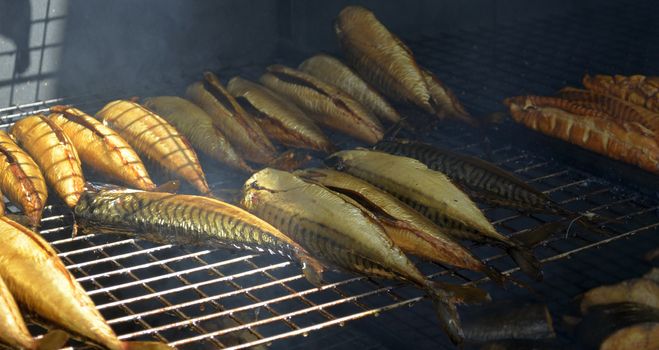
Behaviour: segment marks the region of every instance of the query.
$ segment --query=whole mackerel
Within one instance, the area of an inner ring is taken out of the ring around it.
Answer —
[[[456,238],[503,246],[524,272],[537,279],[541,278],[540,265],[536,258],[518,242],[499,233],[467,195],[455,186],[443,173],[432,170],[417,160],[364,149],[337,152],[325,160],[327,164],[339,170],[349,173],[385,190],[438,224],[448,234]]]
[[[242,209],[218,200],[201,196],[151,192],[112,187],[106,188],[88,188],[83,194],[78,204],[74,209],[77,225],[83,230],[129,235],[156,242],[184,245],[198,245],[222,248],[244,249],[281,255],[300,262],[305,275],[313,284],[320,284],[322,267],[315,259],[311,258],[303,248],[271,225]]]
[[[444,329],[455,342],[461,342],[462,334],[457,313],[453,301],[462,297],[461,293],[479,293],[474,289],[460,289],[456,286],[441,285],[426,279],[406,256],[388,237],[380,224],[341,196],[330,191],[322,186],[306,182],[290,173],[268,168],[255,174],[245,183],[242,204],[245,208],[271,223],[286,233],[315,256],[324,261],[346,270],[370,276],[406,280],[428,291],[436,304],[438,313]]]
[[[555,213],[564,211],[546,195],[532,187],[512,174],[489,162],[473,157],[418,142],[405,140],[397,140],[395,141],[383,141],[375,145],[374,149],[396,155],[413,158],[421,162],[431,169],[442,172],[458,184],[468,193],[471,198],[484,201],[493,205],[509,207],[525,211]]]
[[[343,194],[355,201],[376,217],[394,243],[407,253],[419,256],[425,259],[485,273],[492,276],[496,280],[502,280],[501,276],[489,268],[474,256],[464,247],[431,221],[407,205],[388,193],[363,180],[346,173],[330,169],[307,169],[294,172],[294,174],[305,180],[322,185],[335,192]]]

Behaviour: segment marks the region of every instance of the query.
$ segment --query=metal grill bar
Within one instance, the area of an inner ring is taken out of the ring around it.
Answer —
[[[182,349],[242,348],[271,344],[286,338],[297,336],[397,309],[396,315],[431,313],[425,304],[412,308],[400,308],[424,300],[423,293],[400,283],[330,273],[326,285],[318,287],[309,284],[295,265],[278,257],[242,253],[234,255],[227,251],[151,244],[134,239],[100,234],[71,236],[71,213],[60,207],[51,205],[46,208],[41,233],[58,251],[68,268],[85,287],[109,322],[124,339],[155,339],[165,341]],[[479,115],[500,110],[503,97],[525,93],[550,94],[562,86],[578,83],[585,68],[595,72],[626,73],[640,64],[628,64],[629,57],[613,53],[626,50],[633,55],[656,57],[657,37],[646,51],[625,44],[642,28],[626,11],[624,18],[616,17],[617,34],[599,35],[598,31],[611,25],[618,8],[601,6],[589,12],[592,20],[584,24],[577,21],[584,12],[569,13],[544,21],[523,21],[491,30],[466,31],[458,35],[426,39],[410,43],[420,63],[434,71],[455,90],[471,111]],[[581,212],[589,211],[611,218],[605,225],[611,236],[597,235],[575,225],[565,234],[555,235],[535,249],[548,269],[565,268],[565,259],[588,266],[590,275],[595,277],[601,268],[588,253],[596,249],[604,256],[615,251],[610,248],[623,239],[634,252],[659,242],[651,233],[659,233],[659,201],[571,167],[538,152],[519,149],[495,131],[487,135],[488,144],[483,144],[483,134],[450,123],[440,125],[418,137],[424,141],[490,160],[533,185],[565,207]],[[71,104],[92,113],[110,100],[124,97],[122,90],[67,99],[60,98],[0,109],[0,127],[7,127],[26,115],[45,112],[54,104]],[[524,215],[512,210],[484,207],[484,212],[503,234],[514,235],[559,219],[545,215]],[[487,289],[514,296],[527,295],[525,291],[502,292],[481,275],[437,264],[419,261],[419,266],[429,277],[460,283],[480,285]],[[567,272],[532,287],[546,296],[552,310],[559,313],[574,295],[554,292],[575,286]],[[473,245],[476,254],[508,275],[520,273],[505,253]],[[141,95],[171,94],[181,83],[175,82],[144,93],[135,91]],[[241,67],[233,73],[256,77],[263,67]],[[650,1],[633,3],[639,12],[651,13],[657,5]],[[433,348],[453,348],[437,329]],[[209,180],[213,180],[217,169],[208,165]],[[432,318],[414,314],[414,323]],[[223,180],[214,183],[219,187],[236,184]],[[565,28],[561,34],[550,29],[557,27]]]

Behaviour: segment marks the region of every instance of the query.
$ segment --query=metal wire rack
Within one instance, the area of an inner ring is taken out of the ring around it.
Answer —
[[[54,204],[46,208],[41,233],[55,248],[69,269],[83,285],[120,337],[127,340],[150,339],[165,341],[181,349],[243,348],[287,344],[285,340],[367,317],[371,329],[395,329],[422,335],[427,343],[418,342],[419,347],[452,348],[434,323],[431,308],[423,302],[413,308],[401,308],[419,303],[424,297],[420,291],[396,282],[375,280],[339,273],[330,273],[327,284],[318,288],[308,283],[292,263],[277,257],[230,251],[156,244],[124,237],[96,234],[72,237],[72,216],[62,205]],[[571,299],[586,288],[640,274],[648,267],[639,258],[644,249],[659,245],[659,201],[584,171],[566,165],[550,151],[531,152],[511,143],[513,133],[517,138],[532,137],[531,133],[508,124],[486,133],[489,143],[482,143],[484,135],[458,125],[442,124],[416,137],[432,143],[489,159],[542,190],[570,210],[593,212],[615,220],[606,226],[612,235],[596,234],[575,226],[541,244],[534,252],[545,264],[545,283],[531,283],[536,292],[495,287],[476,273],[419,261],[419,269],[431,277],[457,283],[481,284],[496,299],[543,299],[556,315],[565,312]],[[633,13],[650,13],[651,3],[638,2],[633,12],[603,6],[591,13],[587,24],[576,21],[583,13],[575,12],[540,21],[523,21],[493,30],[464,32],[459,35],[424,39],[410,43],[420,62],[434,71],[457,92],[468,108],[476,115],[502,110],[500,102],[504,97],[527,92],[548,94],[565,85],[576,84],[584,72],[629,73],[657,68],[649,58],[657,56],[659,35],[653,35],[654,42],[639,47],[626,43],[644,27]],[[92,113],[110,99],[127,96],[106,92],[102,94],[66,99],[56,99],[0,109],[0,123],[4,128],[25,115],[44,111],[53,104],[71,104]],[[558,218],[544,215],[524,215],[507,209],[484,207],[484,211],[502,233],[512,235]],[[516,275],[518,270],[506,255],[493,248],[473,245],[474,252],[498,269]],[[235,183],[236,179],[209,165],[205,167],[216,188]],[[235,73],[254,78],[260,74],[260,67],[244,67],[222,74],[228,77]],[[394,309],[386,319],[400,321],[384,326],[372,317]],[[603,36],[601,31],[611,24],[616,13],[617,31]],[[570,342],[569,334],[558,326],[560,341]],[[177,93],[166,85],[162,89],[148,94]],[[552,32],[551,28],[560,28],[570,36]],[[32,325],[35,334],[43,331]]]

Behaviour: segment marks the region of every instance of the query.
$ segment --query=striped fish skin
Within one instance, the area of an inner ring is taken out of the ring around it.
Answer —
[[[237,151],[247,160],[261,164],[268,164],[276,158],[277,150],[257,123],[249,115],[223,85],[218,77],[210,72],[205,72],[203,81],[194,83],[187,88],[185,97],[199,106],[211,117],[215,126],[226,136]]]
[[[339,14],[335,22],[334,28],[342,50],[351,66],[368,82],[387,96],[397,101],[405,101],[414,104],[432,114],[436,112],[431,103],[431,96],[425,79],[409,48],[382,24],[371,11],[359,6],[347,6]]]
[[[289,173],[273,169],[264,169],[251,177],[245,184],[242,205],[250,211],[270,222],[305,247],[312,254],[322,260],[349,271],[376,277],[402,279],[412,283],[430,293],[443,328],[455,343],[462,342],[462,333],[457,312],[453,300],[461,300],[468,294],[476,294],[478,298],[488,298],[480,291],[471,287],[468,291],[462,288],[448,292],[450,286],[427,280],[397,246],[388,237],[380,224],[360,209],[342,197],[321,186],[306,182]]]
[[[536,279],[541,279],[540,265],[531,252],[516,242],[498,232],[466,194],[459,189],[442,173],[430,169],[415,159],[397,156],[382,152],[359,149],[338,152],[326,159],[326,164],[339,170],[360,178],[393,195],[434,222],[454,238],[499,245],[506,249],[525,272]]]
[[[36,349],[37,345],[36,341],[31,335],[25,323],[19,308],[17,304],[2,277],[0,277],[0,343],[8,345],[13,348],[18,349]]]
[[[170,173],[192,184],[200,193],[205,194],[210,192],[205,176],[194,150],[185,137],[178,132],[174,127],[161,117],[133,101],[117,100],[107,104],[97,113],[95,117],[114,130],[121,136],[142,156],[153,161]]]
[[[400,122],[401,116],[385,98],[365,81],[355,72],[338,59],[326,54],[318,54],[299,64],[299,70],[312,75],[317,78],[327,83],[335,86],[347,93],[381,119],[381,121],[388,121],[392,123]]]
[[[78,109],[66,106],[53,106],[51,110],[50,119],[61,128],[71,141],[83,163],[113,179],[117,180],[129,186],[144,190],[153,190],[156,186],[151,179],[144,165],[138,155],[128,143],[114,131],[97,120]]]
[[[71,208],[75,206],[84,188],[85,182],[83,175],[81,162],[78,154],[70,139],[58,125],[43,115],[33,115],[20,120],[10,128],[10,133],[18,145],[28,153],[39,166],[49,184],[63,201]]]
[[[306,169],[293,173],[305,180],[320,184],[335,192],[344,194],[364,206],[364,210],[371,212],[379,219],[385,230],[394,243],[406,252],[431,260],[477,271],[485,271],[486,267],[466,249],[448,235],[442,232],[440,228],[423,216],[391,195],[365,181],[345,173],[329,169]]]
[[[239,156],[224,134],[213,126],[212,120],[206,112],[191,102],[182,98],[174,96],[161,96],[149,98],[144,101],[143,105],[156,113],[170,123],[186,137],[195,148],[217,161],[247,173],[252,173],[253,169]]]
[[[234,77],[229,82],[227,86],[228,91],[235,97],[239,104],[252,115],[262,128],[269,136],[283,144],[292,147],[315,150],[323,152],[330,152],[334,147],[331,142],[318,126],[301,110],[294,104],[264,86],[239,77]]]
[[[413,141],[403,140],[383,141],[374,146],[374,149],[392,154],[416,159],[432,169],[444,173],[468,192],[470,197],[495,205],[500,205],[527,211],[552,213],[556,212],[555,206],[549,197],[529,185],[512,174],[500,168],[493,164],[475,157],[464,155],[448,150]]]
[[[376,143],[383,138],[384,130],[378,120],[363,106],[343,91],[312,76],[301,71],[280,65],[272,65],[267,68],[267,73],[260,77],[260,83],[296,104],[302,109],[316,122],[324,126],[338,131],[370,144]]]
[[[222,248],[244,249],[281,255],[302,263],[304,273],[311,282],[319,283],[322,272],[322,265],[308,255],[304,249],[273,226],[242,209],[212,198],[200,196],[141,191],[111,187],[85,191],[74,211],[78,223],[81,229],[94,232],[105,232],[129,235],[152,241],[170,244],[207,246]]]
[[[35,314],[70,334],[84,339],[109,350],[172,349],[163,343],[139,342],[122,342],[107,323],[83,288],[68,271],[53,248],[39,235],[5,217],[0,217],[0,234],[3,238],[3,243],[0,247],[0,275],[5,281],[16,301]]]
[[[16,144],[6,132],[0,130],[0,189],[4,195],[6,195],[10,201],[18,205],[24,212],[30,221],[30,225],[35,227],[39,224],[46,201],[48,196],[46,182],[39,167],[31,157]],[[1,206],[4,208],[4,201]]]

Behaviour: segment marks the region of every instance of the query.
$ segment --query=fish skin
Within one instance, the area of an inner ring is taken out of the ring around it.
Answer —
[[[37,343],[30,333],[25,323],[19,308],[17,304],[2,277],[0,277],[0,343],[6,344],[13,348],[22,349],[36,349]]]
[[[194,147],[215,160],[247,173],[251,173],[254,171],[237,153],[224,134],[213,126],[212,120],[205,111],[191,102],[182,98],[174,96],[162,96],[158,97],[152,97],[145,100],[143,105],[156,113],[171,124],[186,137]]]
[[[10,201],[20,206],[28,218],[31,226],[35,227],[39,224],[46,201],[48,196],[46,183],[39,167],[31,157],[17,145],[9,135],[4,131],[0,131],[0,189],[4,195],[6,195]],[[4,201],[2,205],[4,210]]]
[[[421,69],[416,62],[410,49],[381,23],[371,11],[359,6],[347,6],[339,14],[334,24],[334,29],[339,41],[340,46],[350,65],[369,83],[388,97],[398,101],[409,102],[432,114],[437,112],[431,103],[431,95]]]
[[[577,328],[576,333],[582,345],[589,349],[612,350],[655,350],[659,344],[659,310],[642,304],[630,303],[614,303],[616,304],[598,305],[591,307]]]
[[[632,302],[646,305],[659,310],[659,283],[645,278],[636,279],[626,280],[616,284],[600,286],[592,289],[584,293],[580,306],[582,314],[587,313],[588,308],[597,305],[601,305],[625,302]]]
[[[532,187],[512,174],[493,164],[475,157],[465,155],[445,149],[418,142],[406,140],[395,140],[391,141],[383,141],[375,145],[373,149],[395,155],[413,158],[421,162],[431,169],[441,172],[446,175],[453,181],[460,185],[462,189],[467,191],[470,197],[495,205],[510,207],[526,211],[552,213],[557,213],[562,211],[548,196]]]
[[[55,106],[51,109],[50,119],[61,128],[71,141],[79,156],[82,163],[104,174],[129,186],[144,190],[152,190],[156,188],[140,158],[130,145],[117,133],[94,118],[88,115],[79,109],[67,106]]]
[[[396,245],[402,248],[405,252],[420,256],[429,260],[477,271],[485,271],[487,267],[467,250],[428,219],[417,212],[391,195],[365,181],[343,172],[329,169],[305,169],[294,173],[297,177],[322,185],[333,191],[344,194],[362,205],[380,219],[385,231]]]
[[[5,217],[0,217],[0,234],[3,238],[3,243],[0,247],[0,275],[5,281],[16,301],[27,309],[49,322],[73,335],[77,336],[111,350],[128,350],[130,342],[122,342],[95,307],[94,303],[82,287],[67,270],[54,249],[39,235]],[[149,343],[151,349],[171,349],[164,344]],[[136,349],[141,347],[130,347]]]
[[[336,86],[359,102],[374,114],[379,117],[381,121],[387,121],[395,124],[401,120],[401,116],[385,98],[365,81],[354,71],[338,59],[332,56],[325,54],[318,54],[304,61],[299,65],[298,69],[315,77],[329,84]]]
[[[260,77],[260,83],[293,102],[306,112],[308,116],[321,125],[338,131],[370,144],[376,143],[383,138],[384,132],[381,124],[366,108],[343,91],[308,74],[295,69],[279,65],[272,65],[267,68],[267,72]]]
[[[20,120],[11,127],[10,133],[18,145],[22,148],[32,157],[43,173],[47,182],[70,208],[74,207],[84,188],[85,183],[80,158],[71,141],[59,126],[43,115],[33,115]]]
[[[437,224],[448,234],[457,239],[466,239],[484,243],[501,244],[526,273],[537,279],[541,278],[539,263],[528,250],[519,243],[499,233],[495,229],[469,197],[454,185],[443,173],[432,170],[417,160],[381,152],[362,149],[337,152],[325,160],[327,165],[362,179],[390,193]]]
[[[389,238],[378,223],[360,209],[336,194],[321,186],[306,182],[289,173],[273,169],[265,169],[251,176],[245,184],[242,205],[250,211],[270,222],[308,249],[310,253],[322,260],[346,270],[371,276],[406,280],[431,293],[434,302],[443,327],[454,342],[459,342],[463,338],[455,305],[450,301],[450,295],[433,282],[426,279],[406,256]]]
[[[134,102],[122,100],[116,100],[107,104],[97,113],[95,117],[114,130],[130,144],[138,153],[160,165],[163,169],[192,184],[200,193],[205,194],[210,192],[204,173],[194,150],[185,137],[178,132],[175,128],[164,119],[146,108]]]
[[[254,117],[265,132],[273,138],[285,145],[293,147],[315,150],[328,153],[332,151],[334,147],[331,142],[318,126],[301,110],[294,104],[278,95],[273,91],[261,85],[240,77],[234,77],[228,82],[227,89],[236,99],[243,108],[249,111],[250,115]]]
[[[262,129],[249,115],[236,100],[226,89],[216,75],[210,72],[204,72],[204,79],[189,86],[186,91],[185,97],[199,106],[211,117],[215,126],[226,136],[237,151],[247,160],[261,164],[268,164],[275,159],[277,151]]]
[[[111,187],[104,189],[90,189],[84,193],[78,205],[74,209],[76,220],[82,230],[130,235],[147,240],[169,244],[209,246],[213,247],[245,249],[261,252],[266,251],[288,257],[301,262],[303,266],[303,272],[312,283],[320,283],[323,268],[321,264],[309,256],[303,248],[273,226],[240,208],[212,198],[190,195],[140,191],[121,188]]]

